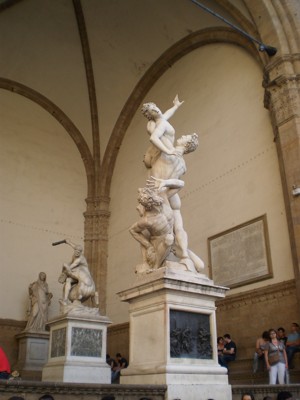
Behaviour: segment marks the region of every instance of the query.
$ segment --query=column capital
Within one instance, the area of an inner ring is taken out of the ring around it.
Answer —
[[[282,75],[267,83],[264,81],[263,85],[265,89],[264,104],[266,108],[270,110],[274,126],[278,128],[288,122],[296,118],[300,118],[300,74],[292,74],[290,75]]]

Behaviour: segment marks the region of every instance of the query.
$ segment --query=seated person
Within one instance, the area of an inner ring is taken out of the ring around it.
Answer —
[[[278,340],[284,343],[285,347],[286,346],[287,338],[285,331],[286,330],[282,327],[281,327],[277,329],[277,332]]]
[[[123,357],[122,357],[121,353],[117,353],[116,356],[117,365],[118,366],[114,367],[112,375],[112,383],[117,383],[119,379],[120,375],[120,371],[128,367],[128,361]]]
[[[111,370],[111,380],[112,382],[114,372],[116,367],[118,366],[117,362],[111,357],[110,356],[109,354],[106,354],[106,363],[110,366]]]
[[[261,337],[257,339],[256,344],[256,350],[254,354],[253,367],[253,371],[255,374],[258,370],[259,366],[260,363],[263,370],[265,364],[264,359],[264,354],[265,346],[269,341],[269,333],[268,331],[264,331]]]
[[[293,360],[294,355],[296,352],[300,352],[300,340],[299,325],[296,323],[292,323],[291,330],[291,331],[288,335],[286,345],[286,350],[288,361],[289,368],[293,368],[292,362]]]
[[[218,357],[219,363],[222,366],[228,369],[228,363],[235,360],[236,356],[237,350],[236,344],[231,340],[231,336],[228,333],[223,336],[225,343],[223,351],[223,354]]]
[[[0,379],[8,379],[10,375],[11,370],[10,368],[10,364],[6,355],[1,346],[0,349]]]
[[[224,339],[221,335],[221,337],[218,337],[217,340],[217,346],[218,356],[221,356],[223,354],[224,346]]]

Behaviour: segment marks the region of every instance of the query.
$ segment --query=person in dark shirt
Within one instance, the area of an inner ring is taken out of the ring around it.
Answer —
[[[285,347],[286,346],[287,338],[288,340],[286,333],[285,334],[285,329],[283,327],[279,327],[277,330],[277,332],[278,340],[284,343]]]
[[[228,363],[235,360],[237,352],[237,348],[235,343],[231,340],[231,336],[228,333],[223,336],[225,343],[223,351],[223,354],[218,356],[219,364],[222,366],[228,369]]]
[[[120,372],[123,368],[124,369],[128,367],[128,361],[120,354],[122,353],[117,353],[116,355],[117,367],[114,368],[112,375],[112,383],[117,383],[119,382]]]
[[[128,367],[128,361],[119,353],[117,353],[116,356],[117,361],[119,365],[120,369],[123,369]]]

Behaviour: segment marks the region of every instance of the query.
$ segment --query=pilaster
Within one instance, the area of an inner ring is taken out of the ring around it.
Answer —
[[[300,270],[300,198],[293,189],[300,187],[300,54],[285,55],[275,60],[265,68],[264,80],[263,85],[265,88],[265,107],[270,110],[271,118],[274,129],[275,138],[279,161],[289,228],[297,291],[298,304],[300,304],[300,286],[299,282]]]
[[[86,199],[87,206],[87,210],[84,214],[85,220],[85,254],[87,258],[93,278],[95,282],[99,295],[99,306],[101,314],[105,316],[106,310],[106,289],[107,267],[108,243],[108,226],[110,214],[108,210],[110,197],[94,197]]]

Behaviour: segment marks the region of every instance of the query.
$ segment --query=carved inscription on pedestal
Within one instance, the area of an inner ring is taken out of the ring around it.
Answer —
[[[74,327],[72,328],[71,351],[71,356],[94,357],[101,357],[102,347],[102,329],[90,329],[84,328]]]
[[[62,328],[62,329],[53,330],[52,334],[51,349],[51,358],[65,356],[66,342],[66,328]]]
[[[170,356],[173,358],[183,358],[206,359],[212,359],[212,352],[210,328],[209,315],[175,310],[170,310]]]

